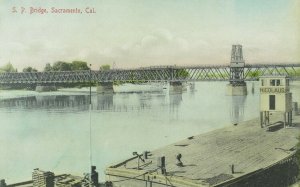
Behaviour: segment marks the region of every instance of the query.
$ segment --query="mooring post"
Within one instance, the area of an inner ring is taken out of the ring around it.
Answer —
[[[286,122],[287,124],[286,119],[286,112],[284,112],[284,128],[286,128]]]
[[[260,112],[260,120],[261,128],[263,128],[263,112]]]
[[[232,164],[231,167],[231,173],[234,174],[234,164]]]

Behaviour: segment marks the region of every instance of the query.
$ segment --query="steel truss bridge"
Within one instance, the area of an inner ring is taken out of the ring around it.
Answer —
[[[46,72],[0,73],[0,85],[32,84],[59,84],[70,83],[99,82],[154,82],[176,81],[180,82],[189,81],[228,81],[230,78],[230,65],[203,65],[201,66],[157,66],[134,69],[117,69],[98,71],[70,71]],[[286,75],[295,80],[300,80],[300,63],[284,63],[280,64],[246,64],[244,68],[244,77],[245,81],[257,80],[258,76],[275,75]]]

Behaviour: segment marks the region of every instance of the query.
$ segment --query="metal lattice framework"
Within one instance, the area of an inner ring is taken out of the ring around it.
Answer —
[[[242,45],[232,45],[231,57],[230,68],[230,78],[229,80],[231,85],[234,86],[244,86],[246,85],[244,75],[245,62],[243,58]]]
[[[89,82],[91,77],[92,82],[113,82],[117,81],[124,82],[146,82],[159,81],[163,82],[168,81],[223,81],[234,80],[230,79],[230,66],[226,65],[210,66],[162,66],[133,69],[118,69],[103,71],[73,71],[51,72],[37,72],[15,73],[0,73],[0,85],[11,84],[42,84],[65,83],[78,83]],[[258,76],[271,75],[287,75],[293,79],[297,79],[300,80],[300,63],[291,64],[284,63],[280,64],[265,64],[245,65],[244,70],[244,77],[245,81],[253,80],[257,80]]]

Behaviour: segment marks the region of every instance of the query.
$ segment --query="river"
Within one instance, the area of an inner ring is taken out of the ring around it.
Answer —
[[[92,110],[89,114],[89,94],[88,89],[80,91],[72,90],[63,90],[55,92],[41,93],[30,91],[0,91],[0,120],[1,124],[0,139],[0,178],[5,179],[8,184],[32,179],[31,174],[34,168],[51,171],[56,174],[69,173],[81,176],[89,171],[90,157],[90,124],[91,122],[92,152],[92,163],[97,166],[97,170],[100,175],[100,181],[104,181],[104,169],[110,164],[130,157],[134,151],[141,152],[147,150],[151,150],[172,143],[193,135],[199,134],[246,120],[254,118],[259,116],[259,103],[258,82],[254,82],[254,92],[252,92],[252,83],[248,81],[248,95],[231,97],[225,94],[226,82],[198,82],[193,86],[187,85],[187,90],[180,93],[170,93],[168,89],[157,92],[98,94],[92,91]],[[297,95],[300,89],[298,85],[297,90]]]

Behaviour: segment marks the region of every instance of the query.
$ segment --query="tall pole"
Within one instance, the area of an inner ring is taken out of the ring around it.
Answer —
[[[90,65],[89,77],[90,91],[90,107],[91,105],[91,63]]]
[[[92,169],[91,171],[92,167],[92,130],[91,115],[92,106],[91,97],[91,65],[90,63],[89,79],[90,90],[89,93],[89,121],[90,125],[89,123],[90,127],[90,143],[89,141],[90,145],[90,179],[89,186],[92,187]]]

